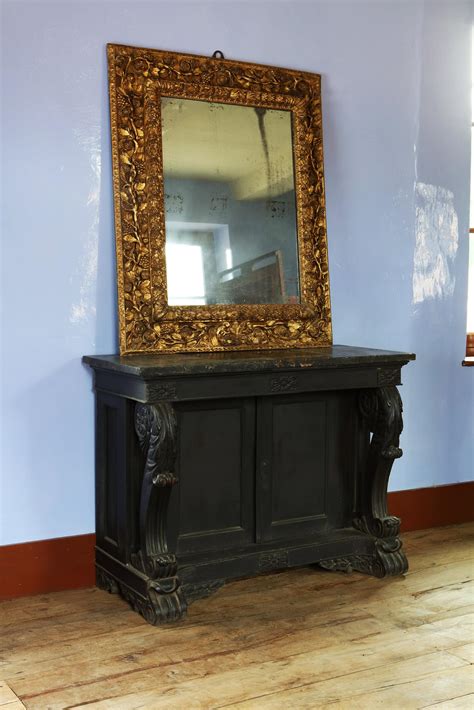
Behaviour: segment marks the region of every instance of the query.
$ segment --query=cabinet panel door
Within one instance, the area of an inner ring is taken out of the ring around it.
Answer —
[[[178,552],[193,552],[237,546],[255,541],[255,399],[251,398],[186,403],[176,406],[179,440],[177,465],[179,500],[179,525]]]
[[[138,521],[135,514],[139,504],[141,479],[143,474],[143,459],[134,430],[134,402],[111,394],[98,391],[96,401],[96,528],[97,546],[125,563],[129,562],[131,550],[136,548],[138,541]]]
[[[304,538],[333,527],[342,527],[350,523],[353,492],[351,483],[355,450],[354,399],[351,393],[328,392],[330,393],[277,396],[259,399],[258,406],[257,485],[257,537],[260,542],[285,538]]]

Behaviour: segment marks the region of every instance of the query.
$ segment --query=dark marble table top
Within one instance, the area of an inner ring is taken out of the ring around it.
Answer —
[[[143,377],[210,374],[215,373],[245,373],[281,370],[318,369],[364,366],[364,365],[405,364],[417,356],[411,353],[389,351],[341,345],[336,345],[329,347],[282,350],[238,351],[233,352],[154,354],[143,353],[122,356],[116,355],[105,355],[85,356],[82,362],[96,369],[112,371]]]

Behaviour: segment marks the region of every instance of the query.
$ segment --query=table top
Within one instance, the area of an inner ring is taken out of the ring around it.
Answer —
[[[165,354],[144,353],[121,356],[117,355],[96,355],[83,357],[83,362],[95,369],[111,371],[143,377],[211,374],[216,373],[248,373],[280,370],[285,371],[365,366],[370,365],[403,365],[417,357],[413,353],[408,353],[339,345],[327,347],[280,350],[241,351],[206,353],[181,353]]]

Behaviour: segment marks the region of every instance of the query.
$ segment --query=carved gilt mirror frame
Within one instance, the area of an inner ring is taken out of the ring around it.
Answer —
[[[199,56],[108,44],[109,79],[116,237],[120,349],[121,354],[141,352],[185,352],[266,349],[331,345],[332,340],[324,188],[320,76],[300,71]],[[271,304],[168,305],[165,246],[166,240],[162,140],[161,97],[171,97],[291,112],[295,190],[300,302]]]

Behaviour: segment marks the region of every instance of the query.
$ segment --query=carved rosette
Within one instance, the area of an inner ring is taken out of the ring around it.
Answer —
[[[275,551],[265,552],[260,554],[258,562],[258,568],[259,572],[266,572],[287,567],[288,567],[288,550],[279,550]]]
[[[270,392],[278,394],[281,393],[290,392],[295,390],[297,386],[297,378],[292,375],[279,375],[281,376],[272,377],[270,381]]]
[[[151,351],[177,352],[298,347],[332,344],[326,228],[320,76],[281,68],[109,44],[108,48],[119,310],[120,352],[125,353]],[[168,306],[165,255],[165,226],[161,123],[161,95],[292,111],[293,120],[301,294],[301,304],[269,305],[221,305],[188,307]]]
[[[167,511],[172,488],[177,482],[174,470],[176,454],[176,420],[174,410],[169,403],[159,403],[154,405],[137,403],[135,411],[135,429],[140,445],[145,456],[145,463],[142,484],[139,515],[140,547],[131,557],[132,565],[148,577],[148,595],[146,599],[129,588],[120,585],[121,593],[146,619],[149,623],[156,624],[175,620],[184,615],[187,606],[177,573],[177,562],[175,554],[168,550],[167,529]]]

